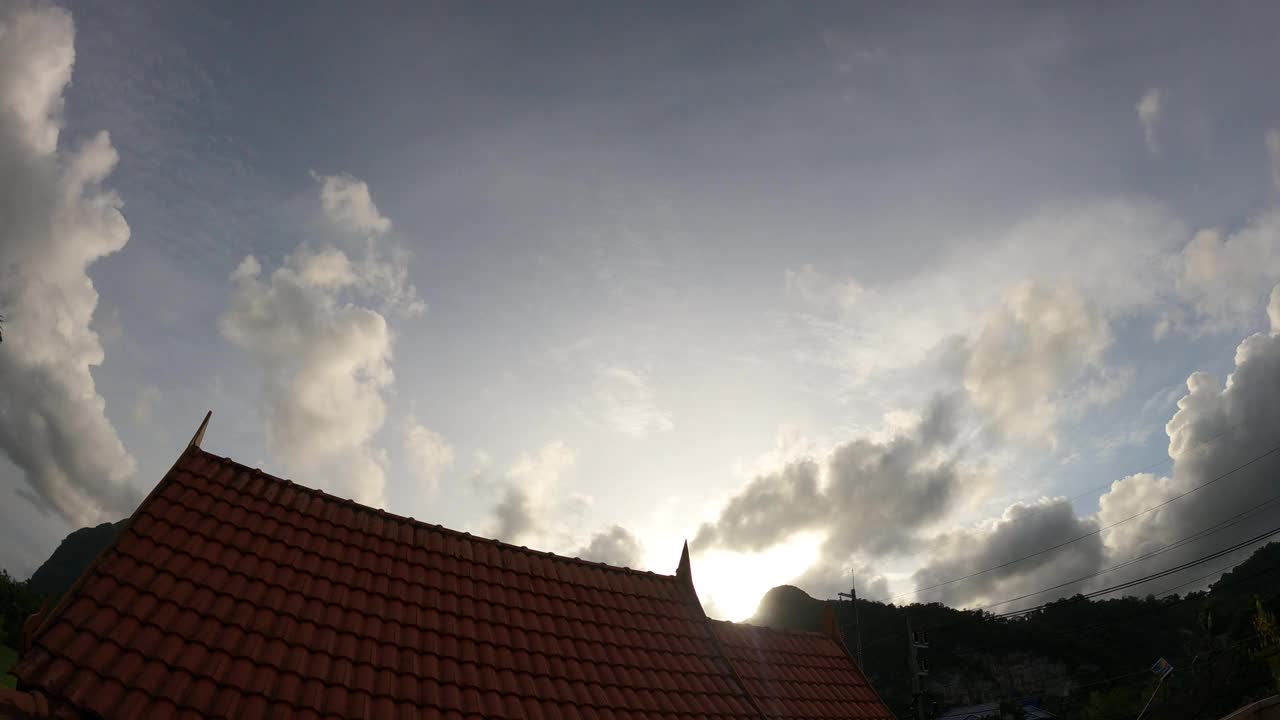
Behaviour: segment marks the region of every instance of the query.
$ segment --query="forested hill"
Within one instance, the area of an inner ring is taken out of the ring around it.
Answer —
[[[1161,656],[1176,666],[1150,711],[1153,718],[1221,717],[1251,698],[1263,698],[1280,690],[1280,659],[1275,635],[1265,639],[1267,616],[1280,616],[1280,542],[1258,549],[1246,562],[1221,577],[1208,591],[1164,597],[1124,598],[1103,600],[1063,599],[1025,617],[1001,619],[981,611],[960,611],[938,604],[898,606],[858,601],[865,671],[901,719],[910,717],[911,691],[908,663],[907,620],[915,631],[928,631],[930,649],[919,651],[931,670],[924,682],[926,705],[939,710],[947,706],[1032,698],[1061,716],[1093,720],[1136,715],[1157,679],[1148,669]],[[855,648],[851,603],[814,599],[798,588],[780,585],[765,594],[752,623],[796,630],[820,631],[824,606],[831,603],[850,647]]]
[[[94,527],[81,528],[68,535],[49,558],[37,569],[30,579],[31,589],[41,595],[59,595],[67,590],[94,558],[113,541],[117,533],[123,528],[125,520],[112,523],[104,523]]]

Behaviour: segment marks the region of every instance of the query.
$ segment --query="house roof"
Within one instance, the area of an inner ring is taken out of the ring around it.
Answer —
[[[693,590],[686,553],[677,575],[660,575],[563,557],[472,536],[356,504],[205,452],[193,442],[116,538],[34,632],[14,671],[22,691],[0,703],[43,705],[45,718],[70,709],[107,718],[574,718],[892,718],[835,638],[810,633],[785,633],[707,620]]]
[[[756,701],[768,718],[825,718],[874,719],[891,717],[884,703],[850,659],[848,652],[837,639],[817,633],[798,633],[744,624],[712,620],[712,625],[717,639],[746,690]]]

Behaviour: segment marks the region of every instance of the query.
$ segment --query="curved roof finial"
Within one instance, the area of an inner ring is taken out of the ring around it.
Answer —
[[[194,447],[199,448],[213,411],[209,410],[206,414],[198,429],[191,439],[188,445],[188,448]]]

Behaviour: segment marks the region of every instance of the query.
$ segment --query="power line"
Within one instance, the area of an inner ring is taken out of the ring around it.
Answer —
[[[1078,628],[1073,632],[1081,632],[1128,620],[1155,612],[1159,612],[1177,606],[1194,598],[1188,595],[1171,603],[1154,608],[1148,608],[1117,618],[1111,618]],[[1201,576],[1185,581],[1156,593],[1156,597],[1162,598],[1174,594],[1182,588],[1207,579],[1216,575],[1220,576],[1235,569],[1249,561],[1247,559],[1242,561],[1229,563]],[[1214,585],[1213,590],[1229,587],[1275,572],[1280,571],[1280,565],[1266,568],[1259,572],[1235,578],[1225,584],[1220,581]],[[897,634],[888,635],[876,638],[864,643],[864,647],[873,647],[891,641],[897,641]],[[955,621],[928,628],[933,631],[961,625],[964,621]],[[1135,581],[1135,585],[1163,577],[1165,573],[1158,573],[1146,578]],[[951,654],[963,656],[981,654],[977,652],[952,652]],[[1010,613],[1008,614],[991,616],[998,618],[1015,616],[1020,613]],[[1217,556],[1222,553],[1229,554],[1233,551],[1229,548],[1213,555]],[[1257,507],[1248,512],[1253,512],[1262,508],[1271,501]],[[1065,631],[1047,630],[1065,635]],[[1254,541],[1250,540],[1242,544],[1246,545]],[[994,605],[1004,604],[1010,601],[1005,601]],[[956,612],[966,612],[957,608]],[[1047,607],[1050,603],[1039,607]],[[1176,569],[1172,573],[1181,571]],[[1280,499],[1278,495],[1274,500]]]
[[[1172,602],[1116,618],[1112,618],[1067,632],[1048,628],[1040,628],[1058,634],[1075,636],[1082,632],[1103,626],[1127,621],[1139,616],[1167,610],[1197,597],[1189,595]],[[1073,684],[1068,691],[1068,695],[1074,695],[1084,690],[1139,676],[1149,676],[1151,671],[1145,669],[1093,680],[1082,684]],[[1232,578],[1226,582],[1220,581],[1214,584],[1214,592],[1248,582],[1280,570],[1280,565],[1273,565],[1258,572]],[[1189,584],[1203,580],[1217,573],[1225,573],[1236,569],[1249,561],[1245,560],[1220,567],[1213,572],[1165,589],[1162,594],[1166,596]],[[1212,658],[1259,637],[1255,633],[1213,650],[1208,653],[1208,658]],[[1050,677],[1042,675],[1037,679],[1043,691],[1050,683],[1069,682],[1075,677],[1070,673]],[[976,651],[966,652],[950,651],[946,655],[967,656],[987,654]],[[963,682],[954,682],[944,686],[935,685],[931,692],[959,686]],[[1215,664],[1218,659],[1206,659],[1195,667],[1202,667]],[[885,637],[867,644],[875,645],[882,641],[896,638]],[[932,629],[944,628],[961,623],[949,623]],[[1179,663],[1188,658],[1178,658]]]
[[[1126,615],[1103,620],[1067,631],[1040,626],[1039,630],[1067,637],[1075,637],[1081,633],[1117,623],[1130,621],[1139,617],[1165,611],[1196,598],[1189,594],[1175,601],[1154,607],[1147,607]],[[1229,572],[1248,562],[1248,559],[1223,566],[1212,572],[1163,590],[1157,597],[1167,597],[1179,589],[1217,574]],[[1214,592],[1231,587],[1280,571],[1280,565],[1274,565],[1257,572],[1235,578],[1225,583],[1220,581],[1213,585]],[[986,654],[979,651],[950,651],[949,654],[957,656],[969,656]],[[958,621],[932,627],[933,631],[957,626],[963,623]]]
[[[1111,480],[1099,485],[1091,487],[1079,493],[1065,498],[1069,503],[1094,494],[1113,485],[1115,481]],[[1147,472],[1153,469],[1173,462],[1173,458],[1167,455],[1167,450],[1164,456],[1129,473],[1131,475]],[[1236,428],[1230,426],[1203,440],[1197,442],[1193,447],[1198,449],[1211,443],[1234,431]],[[1053,507],[1029,506],[1022,516],[1023,519],[1051,510]],[[1029,496],[1015,502],[1022,503],[1032,500]],[[888,598],[886,601],[894,598]]]
[[[1137,563],[1168,552],[1228,528],[1257,513],[1280,500],[1280,493],[1264,502],[1214,525],[1177,540],[1145,554],[1075,579],[1016,597],[986,605],[966,608],[972,610],[989,608],[1007,604],[1055,590],[1070,586]]]
[[[1085,631],[1128,620],[1155,612],[1160,612],[1194,599],[1190,594],[1178,600],[1155,608],[1146,608],[1122,617],[1103,620],[1077,629],[1072,633]],[[1184,587],[1233,570],[1249,561],[1247,560],[1229,563],[1208,573],[1165,589],[1154,595],[1159,598],[1167,597]],[[1215,583],[1213,590],[1230,587],[1280,570],[1280,564],[1263,569],[1259,572],[1237,578],[1227,583]],[[898,634],[895,632],[889,635],[879,637],[864,643],[864,647],[873,647],[891,641],[899,641]],[[933,631],[961,625],[964,621],[956,621],[934,626],[928,629]],[[966,655],[981,654],[976,652],[953,652],[949,654],[962,656]],[[1059,634],[1067,634],[1062,631],[1053,631]],[[955,612],[966,612],[957,608]]]
[[[1021,610],[997,614],[990,614],[989,618],[998,619],[1024,616],[1050,607],[1059,602],[1068,603],[1086,600],[1120,591],[1171,575],[1232,553],[1273,536],[1280,535],[1280,527],[1276,527],[1249,539],[1193,560],[1131,580],[1084,594],[1074,596],[1061,601],[1045,603]],[[957,620],[928,628],[932,631],[962,625],[963,621]]]
[[[1122,590],[1173,574],[1231,553],[1276,535],[1280,533],[1280,526],[1249,539],[1197,559],[1154,573],[1106,588],[1075,596],[1069,599],[1068,602],[1093,598]],[[1037,606],[1007,613],[995,614],[995,618],[1011,617],[1029,614],[1048,607],[1051,603],[1046,603]]]
[[[1174,496],[1160,503],[1110,524],[1043,549],[963,576],[892,596],[882,601],[887,603],[900,598],[914,595],[982,575],[1055,550],[1099,534],[1120,525],[1159,509],[1218,482],[1280,451],[1280,444],[1238,466],[1180,494]]]
[[[1100,485],[1089,488],[1079,493],[1065,497],[1070,503],[1111,486],[1116,481],[1109,481]],[[1205,446],[1217,440],[1234,431],[1235,427],[1228,427],[1215,434],[1196,443],[1193,447],[1198,448]],[[1174,460],[1166,454],[1165,456],[1133,471],[1130,475],[1146,472],[1156,467],[1169,463]],[[895,599],[924,591],[931,588],[922,588],[914,591],[879,599],[863,598],[868,602],[880,602],[887,603]],[[1030,506],[1022,516],[1023,519],[1053,509],[1046,507]],[[1031,500],[1028,496],[1016,502],[1022,503]],[[958,578],[949,582],[955,582],[968,578]]]
[[[1113,618],[1078,628],[1076,632],[1084,632],[1120,622],[1126,622],[1138,617],[1156,612],[1161,612],[1180,605],[1196,598],[1191,593],[1172,602],[1161,605],[1155,608],[1148,608],[1117,618]],[[1224,584],[1219,582],[1214,584],[1214,592],[1221,587],[1228,587],[1280,571],[1280,566],[1273,566],[1256,573],[1241,577],[1237,581]],[[1213,576],[1215,573],[1210,573],[1172,587],[1156,597],[1163,598],[1172,595],[1178,589]],[[1240,562],[1220,569],[1217,573],[1223,573],[1233,570],[1244,562]]]

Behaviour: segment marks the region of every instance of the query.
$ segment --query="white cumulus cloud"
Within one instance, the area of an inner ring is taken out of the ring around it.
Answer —
[[[309,268],[315,256],[302,252],[288,256],[283,265],[264,279],[259,261],[248,256],[232,275],[233,295],[221,323],[223,335],[247,352],[263,372],[265,432],[269,448],[290,470],[365,504],[383,504],[384,462],[369,441],[384,423],[385,405],[381,392],[392,382],[390,333],[384,317],[372,309],[338,301],[336,286],[317,284]]]
[[[1176,288],[1180,297],[1189,304],[1193,315],[1190,321],[1184,320],[1193,330],[1238,330],[1256,322],[1258,309],[1273,284],[1280,280],[1280,210],[1272,209],[1261,214],[1246,226],[1229,235],[1215,229],[1202,230],[1196,234],[1179,255]]]
[[[51,510],[72,524],[85,525],[131,513],[139,496],[129,485],[136,466],[105,414],[105,403],[90,372],[104,360],[103,346],[91,326],[99,295],[86,271],[96,260],[122,250],[130,236],[120,198],[102,186],[118,160],[107,133],[100,132],[69,148],[61,139],[63,92],[70,82],[74,57],[74,27],[68,12],[42,4],[17,0],[0,5],[0,215],[0,313],[7,317],[0,358],[0,449],[23,472],[29,492],[23,493],[40,508]]]
[[[428,492],[435,492],[443,473],[453,466],[455,459],[454,449],[440,434],[424,426],[416,418],[410,417],[405,420],[401,428],[403,448],[411,464],[411,473],[420,479]]]
[[[315,250],[303,245],[287,256],[279,268],[266,275],[258,259],[249,255],[231,275],[232,297],[220,323],[224,336],[248,353],[262,371],[265,432],[269,448],[289,469],[362,503],[378,506],[384,502],[385,452],[373,444],[374,435],[383,427],[386,409],[383,394],[393,381],[391,333],[384,315],[372,306],[394,308],[420,306],[401,259],[383,257],[381,246],[369,241],[357,256],[333,246]],[[321,205],[334,222],[349,222],[354,217],[371,229],[388,223],[369,223],[375,209],[363,183],[347,176],[321,178]]]
[[[498,488],[501,497],[493,509],[493,534],[496,539],[515,544],[540,539],[546,541],[551,530],[548,526],[548,490],[557,483],[561,475],[576,464],[576,453],[560,441],[546,445],[536,452],[522,455],[506,473]]]
[[[1168,476],[1142,472],[1119,479],[1100,498],[1096,514],[1077,518],[1064,498],[1011,506],[1000,518],[971,529],[942,534],[934,539],[930,561],[914,575],[920,589],[1002,564],[1097,531],[1103,531],[1037,556],[923,593],[916,600],[940,599],[955,604],[986,602],[1077,579],[1081,581],[1000,609],[1008,610],[1113,585],[1191,560],[1257,535],[1274,525],[1280,455],[1271,452],[1280,444],[1280,406],[1273,400],[1280,392],[1280,285],[1272,290],[1268,305],[1269,331],[1248,336],[1236,349],[1234,370],[1225,383],[1201,371],[1187,377],[1186,390],[1166,428],[1172,471]],[[1207,566],[1191,568],[1130,592],[1155,592],[1203,575]],[[1089,579],[1089,574],[1155,553],[1160,553]],[[1245,558],[1253,548],[1247,546],[1214,564]]]
[[[391,229],[391,221],[382,214],[374,203],[367,183],[348,174],[343,173],[335,175],[312,174],[321,186],[320,193],[322,208],[327,218],[336,225],[348,231],[359,234],[381,234]]]
[[[1102,403],[1116,396],[1115,384],[1100,370],[1091,387],[1086,387],[1070,397],[1063,392],[1087,370],[1100,368],[1104,352],[1113,340],[1110,325],[1102,311],[1071,286],[1029,283],[1014,287],[967,345],[964,363],[964,386],[974,404],[1005,435],[1032,440],[1053,440],[1055,424],[1066,403]]]

